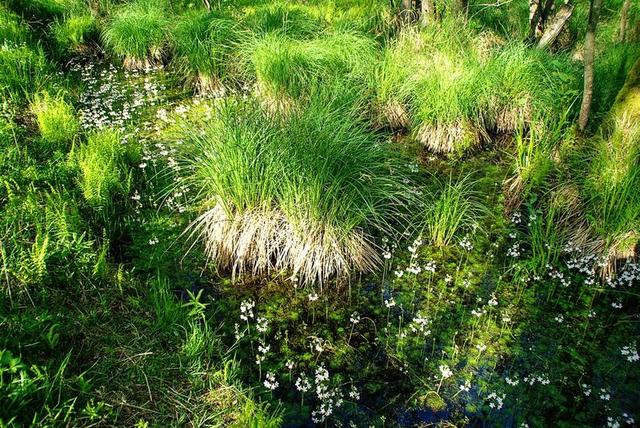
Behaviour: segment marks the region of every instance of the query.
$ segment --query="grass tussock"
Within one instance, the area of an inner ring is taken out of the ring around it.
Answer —
[[[41,146],[48,151],[59,150],[63,150],[69,147],[76,137],[79,129],[79,123],[75,115],[73,107],[68,103],[64,99],[61,95],[52,95],[45,93],[37,95],[31,105],[31,110],[35,117],[37,122],[40,135]]]
[[[440,247],[450,245],[460,231],[475,231],[480,227],[481,219],[488,211],[476,189],[476,184],[468,174],[456,179],[451,175],[447,181],[436,180],[438,187],[437,192],[428,194],[429,200],[425,202],[422,216],[422,230],[421,234],[430,244]]]
[[[240,31],[238,25],[231,19],[204,11],[196,11],[182,15],[174,26],[172,35],[175,53],[175,60],[190,82],[198,91],[203,93],[222,90],[224,82],[233,78],[234,51],[238,46]]]
[[[315,9],[306,5],[293,4],[281,1],[277,1],[269,4],[261,5],[257,7],[247,9],[246,14],[243,20],[245,26],[258,36],[263,36],[273,33],[278,33],[296,39],[302,39],[312,37],[320,32],[324,26],[320,16]]]
[[[209,257],[223,267],[229,268],[237,275],[287,270],[304,282],[323,282],[333,277],[344,277],[355,271],[370,271],[380,263],[380,256],[374,237],[380,233],[392,233],[399,202],[403,200],[405,187],[391,147],[376,140],[353,111],[317,98],[304,109],[292,110],[286,119],[260,111],[253,103],[227,105],[204,131],[189,133],[189,151],[184,160],[191,174],[187,181],[197,190],[203,211],[193,225],[193,233],[203,241]]]
[[[89,43],[97,38],[98,29],[96,20],[94,16],[90,14],[83,14],[79,15],[71,15],[65,18],[56,20],[52,25],[51,30],[59,52],[63,54],[77,54],[86,51]]]
[[[255,72],[259,94],[263,99],[283,103],[307,96],[322,85],[330,84],[336,79],[354,82],[362,81],[376,56],[374,43],[371,39],[348,32],[325,35],[316,39],[301,41],[277,34],[267,36],[251,48],[250,59],[251,67]]]
[[[460,30],[456,19],[448,19],[439,26],[424,29],[408,28],[401,33],[396,41],[385,51],[384,58],[375,75],[377,123],[395,128],[408,128],[415,139],[436,153],[463,152],[488,140],[495,134],[514,133],[521,123],[529,124],[536,120],[545,121],[558,116],[570,106],[572,99],[556,99],[561,89],[574,88],[577,84],[567,57],[552,57],[544,52],[532,50],[520,43],[505,44],[500,38],[490,33],[477,33],[467,28]]]
[[[124,59],[124,67],[131,69],[144,69],[158,64],[162,61],[166,44],[169,19],[166,2],[162,1],[156,2],[148,0],[137,0],[121,7],[107,24],[102,36],[105,46],[118,56]]]

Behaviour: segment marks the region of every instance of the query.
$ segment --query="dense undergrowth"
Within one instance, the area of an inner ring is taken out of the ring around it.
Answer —
[[[211,13],[196,1],[8,0],[0,6],[0,426],[220,426],[253,427],[302,426],[634,426],[640,414],[638,337],[640,209],[640,9],[631,4],[626,42],[618,40],[621,0],[606,0],[598,33],[594,99],[588,132],[579,134],[575,126],[582,89],[582,51],[588,6],[579,1],[567,28],[548,51],[527,44],[528,8],[521,1],[492,5],[469,0],[465,13],[454,13],[454,2],[437,3],[437,21],[425,27],[400,16],[388,1],[210,1]]]

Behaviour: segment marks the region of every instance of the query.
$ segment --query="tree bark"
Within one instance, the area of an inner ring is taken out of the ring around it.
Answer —
[[[631,0],[625,0],[622,7],[621,14],[619,34],[618,39],[620,43],[624,43],[626,40],[628,21],[628,14],[631,4]]]
[[[578,124],[581,131],[585,130],[587,126],[593,94],[594,66],[596,29],[598,21],[600,8],[602,4],[602,0],[591,0],[587,29],[584,48],[584,78],[583,95]]]
[[[561,6],[558,11],[554,16],[549,24],[544,27],[546,27],[538,43],[538,47],[543,49],[552,44],[558,36],[571,16],[575,6],[569,3]]]
[[[421,25],[426,26],[433,24],[436,20],[436,15],[435,0],[422,0],[421,5]]]

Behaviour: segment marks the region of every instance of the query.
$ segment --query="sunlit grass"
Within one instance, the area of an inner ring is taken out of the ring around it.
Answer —
[[[31,111],[35,115],[41,139],[42,147],[46,150],[64,150],[69,147],[76,137],[79,129],[79,124],[72,106],[64,100],[61,95],[51,95],[45,92],[44,94],[37,95],[31,106]]]
[[[196,11],[180,16],[174,27],[172,36],[175,49],[176,61],[183,74],[187,75],[195,87],[202,92],[208,92],[221,89],[224,82],[233,77],[234,52],[237,48],[240,30],[237,24],[229,18],[204,11]]]
[[[120,8],[107,24],[102,36],[105,45],[116,55],[124,59],[125,67],[134,69],[145,68],[155,64],[161,61],[168,38],[167,33],[169,22],[166,1],[155,2],[150,0],[139,0],[126,4]]]
[[[406,185],[402,181],[401,168],[392,148],[367,132],[358,116],[348,107],[333,103],[328,99],[317,98],[303,109],[291,111],[286,119],[264,113],[253,102],[227,105],[219,112],[220,116],[201,132],[195,131],[189,134],[189,148],[184,160],[190,173],[187,181],[199,194],[202,213],[194,223],[194,232],[203,240],[209,257],[221,266],[231,268],[236,274],[261,273],[276,270],[288,270],[305,282],[324,282],[330,278],[347,276],[354,271],[369,271],[379,264],[380,256],[375,240],[376,234],[393,234],[393,225],[400,220],[397,213],[399,202],[405,198]]]
[[[250,66],[255,72],[258,88],[262,96],[276,101],[293,100],[308,95],[321,86],[330,84],[335,79],[349,81],[353,84],[363,81],[376,57],[374,42],[368,38],[347,32],[324,35],[316,39],[301,41],[277,34],[267,36],[250,48],[249,55]]]
[[[454,239],[461,231],[474,232],[480,228],[484,216],[488,213],[488,209],[483,203],[479,193],[475,189],[476,184],[469,175],[454,178],[451,174],[447,181],[437,181],[438,187],[436,193],[427,193],[427,199],[424,203],[424,211],[421,216],[421,235],[431,244],[440,247],[452,244]]]

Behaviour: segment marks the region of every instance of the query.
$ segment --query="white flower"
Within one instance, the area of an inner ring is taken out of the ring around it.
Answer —
[[[318,294],[314,293],[312,293],[308,295],[308,298],[311,303],[312,302],[317,301],[319,297]]]
[[[360,394],[356,387],[353,385],[351,385],[351,389],[349,392],[349,397],[353,400],[359,400],[360,398]]]
[[[311,384],[308,378],[303,374],[301,374],[297,379],[295,383],[295,385],[298,391],[303,392],[303,393],[309,391],[311,387]]]
[[[274,373],[270,372],[266,373],[266,377],[264,382],[264,386],[268,389],[272,391],[276,389],[279,385],[278,381],[277,381]]]
[[[257,317],[257,322],[256,329],[259,331],[257,332],[263,333],[267,331],[268,327],[268,321],[267,319],[263,317],[259,317],[258,319]]]
[[[448,366],[449,365],[440,365],[439,368],[442,378],[445,379],[450,377],[454,374],[453,373]]]

